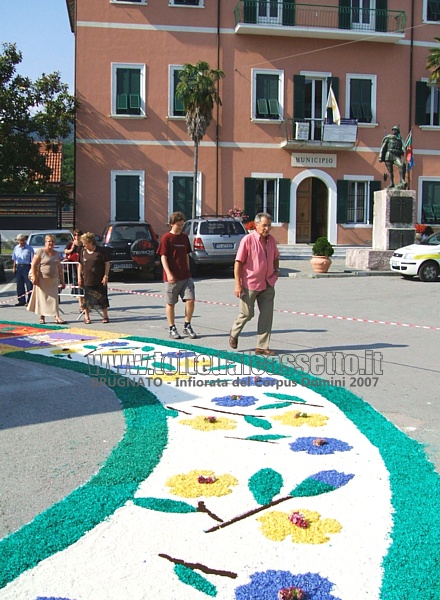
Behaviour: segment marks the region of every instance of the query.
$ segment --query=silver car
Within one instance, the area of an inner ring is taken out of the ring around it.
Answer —
[[[61,259],[65,257],[64,251],[66,247],[73,239],[73,233],[68,229],[61,229],[57,230],[44,230],[31,233],[27,240],[27,244],[33,247],[35,251],[45,246],[45,235],[51,235],[55,236],[55,242],[54,249],[61,254]]]
[[[224,268],[230,267],[234,264],[236,253],[241,239],[248,234],[241,221],[231,217],[202,216],[194,219],[186,220],[183,230],[189,237],[192,250],[190,257],[191,271],[193,275],[196,275],[200,267],[205,266]]]

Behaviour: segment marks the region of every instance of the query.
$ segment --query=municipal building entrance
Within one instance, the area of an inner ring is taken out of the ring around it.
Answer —
[[[328,216],[328,189],[325,183],[319,179],[314,177],[310,177],[302,181],[297,188],[296,231],[296,243],[313,243],[318,237],[327,236]]]

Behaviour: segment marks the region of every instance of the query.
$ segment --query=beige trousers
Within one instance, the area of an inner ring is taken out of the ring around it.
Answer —
[[[240,300],[239,305],[239,314],[235,320],[232,327],[231,332],[232,337],[238,338],[246,323],[252,319],[255,313],[254,306],[256,301],[259,309],[258,325],[257,323],[258,338],[257,347],[264,349],[269,348],[270,338],[272,329],[274,306],[275,291],[274,287],[268,286],[265,291],[256,291],[243,288],[243,296]]]

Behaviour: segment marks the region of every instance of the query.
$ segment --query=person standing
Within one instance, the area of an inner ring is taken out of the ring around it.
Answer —
[[[110,269],[110,263],[109,258],[105,250],[101,247],[96,246],[96,239],[94,233],[88,232],[81,235],[81,241],[83,246],[80,256],[78,270],[79,287],[84,288],[84,299],[83,303],[84,313],[84,324],[90,324],[90,310],[97,307],[102,311],[103,316],[102,323],[106,324],[109,323],[108,310],[109,305],[108,296],[108,280]]]
[[[30,300],[33,285],[29,278],[29,273],[34,255],[34,249],[26,243],[26,236],[20,233],[17,237],[18,244],[14,247],[12,255],[13,267],[13,272],[16,277],[18,302],[14,306],[27,306]]]
[[[254,318],[254,306],[256,301],[260,312],[257,325],[258,335],[257,347],[255,351],[256,355],[271,356],[277,354],[269,348],[273,319],[275,291],[274,287],[279,275],[279,253],[275,239],[270,233],[272,218],[270,214],[262,212],[255,215],[255,229],[242,239],[236,257],[234,267],[235,286],[234,293],[239,300],[239,314],[234,322],[230,332],[229,343],[232,349],[237,349],[239,336],[247,322]]]
[[[40,324],[45,324],[45,316],[54,316],[56,324],[65,324],[66,322],[59,316],[59,308],[58,287],[65,288],[64,278],[61,263],[61,256],[54,248],[56,237],[53,235],[45,235],[45,246],[37,250],[32,261],[31,272],[33,287],[32,295],[28,306],[28,310],[40,315]]]
[[[163,279],[165,283],[166,301],[166,315],[169,327],[169,336],[174,339],[181,339],[175,324],[175,306],[180,296],[185,305],[185,320],[183,334],[193,339],[197,337],[191,325],[191,319],[194,311],[195,297],[195,289],[190,270],[189,259],[191,248],[188,236],[182,231],[186,218],[182,212],[176,211],[170,215],[169,223],[172,230],[162,236],[157,252],[161,257],[161,261],[163,268]]]

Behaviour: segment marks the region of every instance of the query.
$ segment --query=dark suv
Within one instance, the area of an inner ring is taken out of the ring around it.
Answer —
[[[193,275],[196,275],[199,267],[204,266],[227,268],[234,264],[236,254],[240,241],[247,233],[241,221],[231,217],[207,216],[203,216],[187,220],[182,231],[189,236],[192,250],[190,257],[191,271]]]
[[[106,249],[111,263],[110,274],[125,273],[132,273],[136,272],[149,275],[158,276],[159,266],[156,256],[156,252],[158,245],[158,237],[150,224],[142,222],[117,222],[113,223],[109,223],[104,230],[101,240],[100,245]]]

